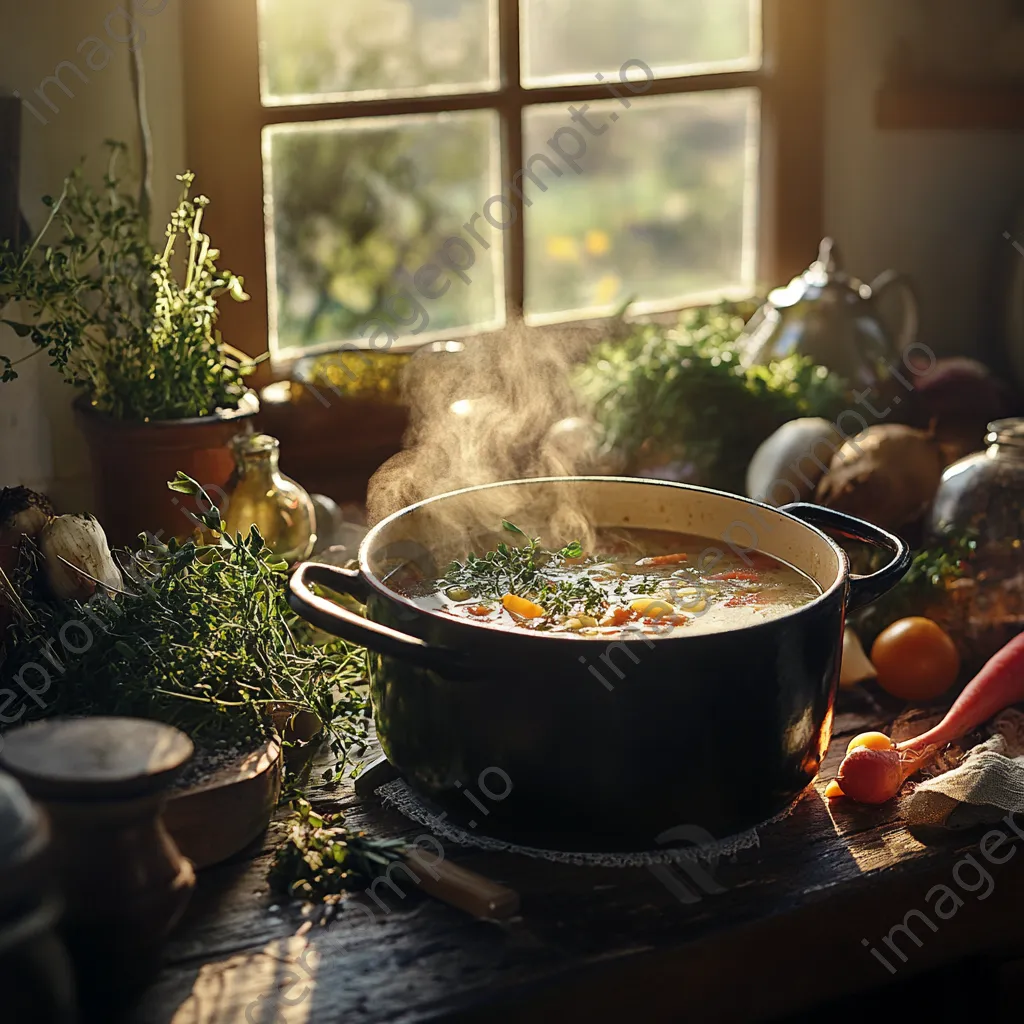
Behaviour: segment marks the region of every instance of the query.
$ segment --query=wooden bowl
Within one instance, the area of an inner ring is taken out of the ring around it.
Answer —
[[[283,765],[281,740],[275,736],[237,760],[216,770],[210,779],[171,794],[164,811],[164,824],[182,852],[199,869],[219,863],[233,856],[246,847],[265,831],[280,798]]]
[[[314,714],[282,703],[271,708],[271,717],[278,735],[232,762],[216,770],[210,779],[171,794],[164,813],[164,823],[183,853],[199,869],[223,862],[244,849],[266,830],[279,801],[284,767],[299,775],[306,769],[317,747],[315,740],[322,730],[320,719]]]

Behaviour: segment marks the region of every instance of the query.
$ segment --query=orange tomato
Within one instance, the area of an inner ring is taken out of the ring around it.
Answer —
[[[828,782],[823,795],[828,799],[834,799],[842,797],[845,795],[840,785],[837,780],[833,779]]]
[[[910,701],[929,701],[943,694],[956,680],[960,667],[960,658],[953,640],[937,623],[925,617],[910,617],[894,622],[877,637],[871,650],[871,660],[877,672],[877,682],[886,691],[896,697]]]

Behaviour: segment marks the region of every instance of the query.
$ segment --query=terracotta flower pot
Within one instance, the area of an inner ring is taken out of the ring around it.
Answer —
[[[133,546],[141,532],[148,532],[163,540],[189,535],[196,525],[187,513],[198,511],[194,499],[168,491],[167,484],[180,469],[198,481],[216,502],[222,502],[236,463],[229,442],[239,433],[252,430],[251,420],[259,411],[259,401],[251,391],[244,396],[238,407],[201,418],[146,422],[118,420],[94,411],[83,397],[75,401],[76,419],[88,442],[98,516],[112,546]]]

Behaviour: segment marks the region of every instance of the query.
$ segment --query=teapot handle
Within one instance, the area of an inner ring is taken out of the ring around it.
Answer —
[[[903,300],[903,320],[896,342],[897,351],[901,356],[916,339],[919,325],[919,304],[916,291],[909,277],[895,270],[885,270],[869,284],[873,299],[878,300],[886,291],[896,288],[900,290]]]

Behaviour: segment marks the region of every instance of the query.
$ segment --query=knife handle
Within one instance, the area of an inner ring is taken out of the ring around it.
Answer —
[[[506,919],[517,914],[520,908],[520,898],[517,892],[477,873],[446,860],[420,847],[406,854],[406,860],[417,870],[415,876],[418,887],[431,896],[479,918],[498,920]]]

